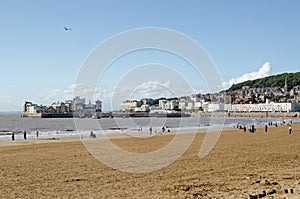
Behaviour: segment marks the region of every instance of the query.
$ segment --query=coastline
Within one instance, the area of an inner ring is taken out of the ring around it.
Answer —
[[[300,123],[300,118],[296,117],[277,118],[241,117],[200,117],[178,118],[109,118],[95,119],[51,118],[47,119],[43,118],[22,118],[17,115],[9,115],[7,118],[4,114],[0,119],[0,126],[3,126],[0,130],[0,140],[6,140],[8,141],[12,139],[12,132],[15,132],[15,140],[23,140],[23,131],[27,131],[27,140],[36,140],[36,132],[39,131],[39,139],[52,139],[77,138],[81,137],[88,138],[92,130],[98,137],[120,135],[128,135],[145,136],[149,135],[149,128],[152,127],[154,133],[160,133],[163,125],[168,130],[179,133],[183,133],[191,131],[205,131],[212,126],[224,122],[223,129],[231,129],[236,128],[236,125],[239,124],[247,128],[251,125],[255,125],[256,127],[260,127],[270,123],[281,125],[283,124],[296,123]],[[81,126],[75,126],[78,122]],[[9,122],[14,120],[14,123]]]
[[[186,117],[214,117],[237,118],[245,118],[243,117],[250,118],[300,118],[300,111],[296,112],[186,112],[168,113],[170,114],[164,113],[153,113],[151,114],[143,112],[130,112],[126,113],[118,112],[102,113],[97,117],[93,117],[90,119],[113,118],[113,117],[120,118],[142,118],[147,117],[145,118],[152,117],[166,118],[179,117],[177,118]],[[72,114],[46,114],[37,113],[33,114],[25,113],[17,114],[21,117],[36,118],[74,118]],[[0,113],[1,114],[8,114],[6,113]]]

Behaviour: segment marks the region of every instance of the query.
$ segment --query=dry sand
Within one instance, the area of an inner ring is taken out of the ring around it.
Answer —
[[[134,174],[126,173],[107,167],[95,159],[85,148],[79,140],[70,140],[4,141],[0,142],[0,198],[248,198],[252,195],[259,194],[262,198],[265,190],[270,195],[263,198],[300,198],[300,125],[293,125],[294,134],[289,136],[287,126],[271,127],[266,135],[260,127],[255,134],[249,134],[237,129],[224,131],[213,150],[203,159],[198,159],[198,153],[205,134],[199,133],[187,152],[172,164],[160,170],[143,174]],[[126,150],[136,152],[148,152],[159,148],[172,140],[174,135],[158,135],[148,138],[113,138],[113,142]]]

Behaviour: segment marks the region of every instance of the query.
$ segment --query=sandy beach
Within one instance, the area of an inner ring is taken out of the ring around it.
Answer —
[[[198,154],[206,133],[198,133],[189,149],[177,160],[165,168],[148,173],[140,174],[126,173],[106,166],[93,157],[85,148],[81,141],[77,139],[49,140],[5,141],[0,141],[0,198],[300,198],[300,125],[293,125],[294,134],[288,135],[288,126],[270,127],[265,134],[263,128],[258,128],[256,133],[252,134],[236,129],[224,131],[212,151],[203,159],[199,159]],[[115,137],[111,139],[115,144],[128,151],[143,153],[155,150],[165,145],[171,141],[174,135],[169,133],[168,135],[158,135],[147,138],[129,138]]]

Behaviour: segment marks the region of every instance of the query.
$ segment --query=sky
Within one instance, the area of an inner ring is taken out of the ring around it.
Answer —
[[[300,46],[300,2],[296,0],[283,1],[279,0],[250,1],[226,0],[221,1],[213,0],[206,1],[196,0],[186,1],[156,0],[148,1],[120,0],[102,1],[46,0],[42,1],[0,0],[0,57],[0,94],[0,111],[21,111],[25,99],[39,104],[48,105],[56,101],[62,101],[72,98],[74,94],[74,89],[82,87],[82,98],[86,93],[93,94],[93,101],[97,98],[103,101],[103,109],[107,111],[119,108],[120,102],[127,99],[137,99],[145,97],[167,97],[188,95],[193,93],[208,92],[207,83],[204,77],[194,69],[191,63],[171,53],[153,49],[147,49],[129,53],[113,61],[102,76],[98,77],[96,88],[81,84],[77,80],[82,67],[89,56],[96,48],[108,39],[129,30],[150,27],[154,27],[172,30],[187,36],[200,45],[215,65],[219,74],[211,74],[221,77],[220,90],[228,88],[231,84],[285,72],[298,72],[300,68],[299,58]],[[72,28],[66,32],[64,27]],[[112,46],[109,50],[117,50]]]

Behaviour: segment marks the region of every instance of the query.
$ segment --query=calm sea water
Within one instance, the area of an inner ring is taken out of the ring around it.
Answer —
[[[104,134],[108,135],[112,134],[137,133],[141,134],[142,133],[149,134],[149,129],[151,126],[154,132],[161,132],[163,126],[172,131],[180,131],[184,132],[194,130],[204,130],[213,125],[224,123],[224,128],[232,128],[239,124],[247,126],[254,124],[256,126],[262,126],[270,122],[281,124],[284,119],[276,118],[261,118],[257,119],[249,118],[195,118],[197,117],[186,118],[111,118],[94,119],[54,118],[21,118],[20,115],[14,114],[0,114],[0,140],[7,139],[11,139],[11,131],[28,131],[28,139],[34,139],[37,131],[39,131],[39,137],[43,138],[52,137],[61,138],[59,137],[80,136],[89,136],[90,131],[92,131],[98,135]],[[299,123],[299,119],[295,118],[296,119],[286,119],[285,123]],[[22,134],[16,135],[16,139],[23,139]]]

